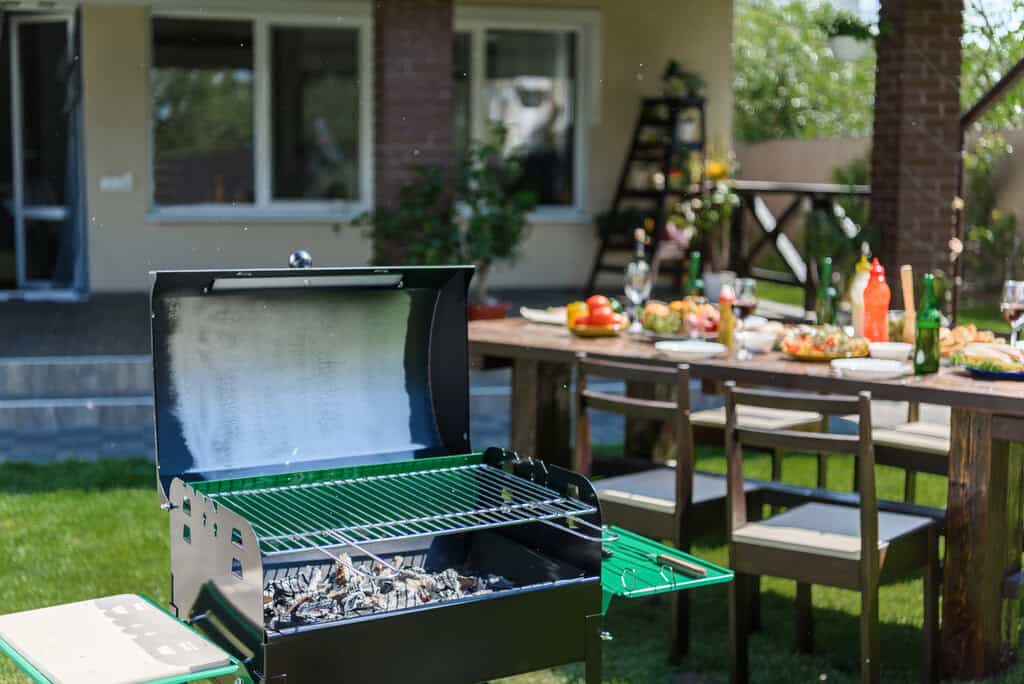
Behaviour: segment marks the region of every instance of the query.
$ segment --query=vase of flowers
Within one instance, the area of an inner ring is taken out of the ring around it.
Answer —
[[[677,229],[688,230],[698,235],[704,246],[705,256],[705,272],[703,276],[708,299],[716,300],[722,285],[735,278],[735,274],[727,270],[729,249],[729,230],[733,212],[739,204],[739,199],[727,178],[713,181],[705,192],[681,202],[671,220]]]

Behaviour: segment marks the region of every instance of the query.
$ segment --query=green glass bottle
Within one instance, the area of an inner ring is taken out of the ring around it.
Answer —
[[[914,368],[915,374],[920,375],[938,372],[940,361],[940,330],[942,323],[942,316],[936,300],[933,274],[927,273],[923,275],[922,292],[919,309],[916,319],[916,332],[914,362]]]
[[[815,300],[815,312],[818,325],[824,324],[835,325],[836,321],[838,305],[838,293],[832,282],[832,257],[824,257],[820,272],[820,279]]]
[[[705,289],[704,282],[701,275],[701,253],[698,251],[692,251],[690,255],[689,271],[685,287],[684,295],[690,297],[705,297]]]

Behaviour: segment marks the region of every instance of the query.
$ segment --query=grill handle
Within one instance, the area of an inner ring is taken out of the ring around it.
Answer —
[[[600,534],[595,536],[576,531],[567,526],[561,525],[549,520],[538,521],[560,530],[571,535],[586,541],[596,543],[611,543],[619,540],[620,536],[611,532],[605,537],[606,529],[602,527],[577,518],[570,518],[576,523],[597,530]]]

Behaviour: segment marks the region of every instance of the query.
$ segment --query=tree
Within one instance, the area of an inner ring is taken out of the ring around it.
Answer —
[[[832,55],[823,26],[835,20],[837,11],[829,4],[814,5],[798,0],[779,3],[772,0],[740,0],[736,7],[735,42],[735,139],[742,142],[776,139],[866,135],[871,131],[874,85],[874,55],[853,64],[842,62]]]

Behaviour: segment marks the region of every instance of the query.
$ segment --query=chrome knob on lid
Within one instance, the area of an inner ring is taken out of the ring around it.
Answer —
[[[312,256],[307,250],[296,250],[290,254],[288,262],[290,268],[310,268],[312,265]]]

